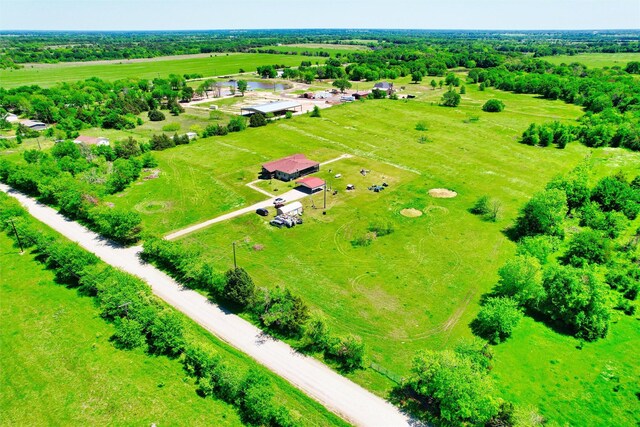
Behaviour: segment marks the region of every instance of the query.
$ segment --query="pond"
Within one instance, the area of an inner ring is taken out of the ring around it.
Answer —
[[[258,81],[247,81],[247,90],[265,90],[282,91],[286,89],[285,84],[279,83],[273,83]],[[230,86],[237,87],[237,81],[233,80],[231,80],[224,82],[218,82],[217,85],[224,89],[225,88],[229,88]]]

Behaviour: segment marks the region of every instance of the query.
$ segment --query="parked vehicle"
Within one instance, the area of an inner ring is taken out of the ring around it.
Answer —
[[[258,208],[255,213],[261,216],[268,216],[269,212],[268,209],[264,208]]]
[[[286,224],[282,221],[282,220],[278,218],[274,218],[274,219],[270,221],[270,225],[275,226],[279,228],[280,228]]]

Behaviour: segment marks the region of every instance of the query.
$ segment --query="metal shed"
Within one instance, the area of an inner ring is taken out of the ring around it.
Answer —
[[[302,204],[298,201],[296,201],[281,207],[277,209],[277,214],[280,215],[298,215],[302,214],[303,210]]]

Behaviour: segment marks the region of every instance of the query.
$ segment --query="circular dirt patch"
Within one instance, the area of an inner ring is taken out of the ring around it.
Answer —
[[[403,216],[412,218],[421,216],[423,214],[420,210],[412,208],[405,208],[407,209],[402,209],[400,212]]]
[[[165,211],[170,207],[170,202],[160,201],[151,201],[149,202],[144,202],[134,205],[134,209],[141,213],[148,214],[152,214]]]
[[[435,189],[430,189],[429,192],[430,196],[434,197],[435,198],[453,198],[457,196],[457,192],[448,189],[440,188],[433,188]]]

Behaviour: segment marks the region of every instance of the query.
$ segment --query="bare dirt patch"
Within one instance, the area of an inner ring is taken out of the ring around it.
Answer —
[[[405,208],[407,209],[402,209],[400,212],[403,216],[412,218],[421,216],[423,214],[420,210],[412,208]]]
[[[430,196],[434,197],[435,198],[453,198],[457,196],[457,192],[456,192],[452,190],[441,188],[433,188],[435,189],[430,189],[429,192]]]

